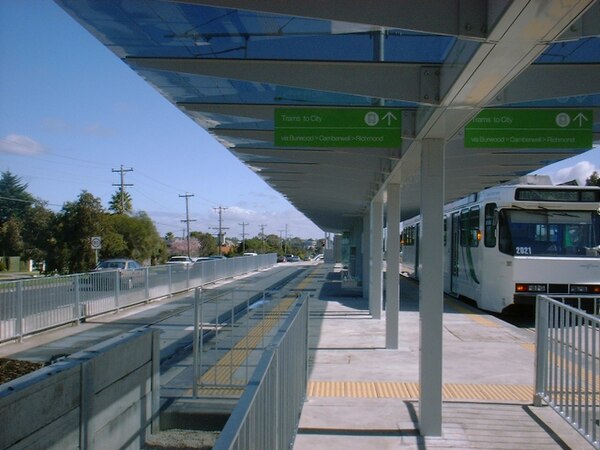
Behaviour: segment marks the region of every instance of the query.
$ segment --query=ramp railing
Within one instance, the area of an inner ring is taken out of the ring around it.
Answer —
[[[272,341],[265,349],[241,397],[221,433],[212,450],[248,449],[277,450],[291,448],[296,432],[302,407],[306,392],[308,376],[308,327],[309,315],[308,300],[306,296],[301,296],[292,306],[286,319],[278,329]]]
[[[555,410],[589,442],[596,448],[600,448],[600,399],[598,393],[600,386],[600,319],[572,306],[540,294],[537,298],[536,317],[536,364],[534,406],[540,406],[545,402]]]

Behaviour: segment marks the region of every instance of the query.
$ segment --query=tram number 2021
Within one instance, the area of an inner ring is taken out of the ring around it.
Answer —
[[[516,255],[530,255],[532,254],[532,250],[531,247],[516,247]]]

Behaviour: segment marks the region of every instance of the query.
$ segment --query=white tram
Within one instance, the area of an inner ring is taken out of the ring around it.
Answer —
[[[447,205],[444,210],[444,290],[451,295],[467,297],[477,302],[479,308],[500,313],[511,304],[533,304],[536,294],[594,296],[600,296],[600,187],[552,186],[548,176],[528,176],[520,180],[520,184],[496,186]],[[420,268],[419,253],[420,243],[420,216],[401,223],[402,258],[403,270],[418,280]]]

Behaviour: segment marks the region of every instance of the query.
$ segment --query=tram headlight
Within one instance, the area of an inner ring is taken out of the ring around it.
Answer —
[[[545,284],[539,284],[521,283],[517,283],[515,287],[515,291],[519,293],[524,293],[528,292],[535,293],[543,293],[547,292],[547,285]]]
[[[570,293],[575,294],[600,294],[600,285],[571,285],[570,288]]]
[[[572,285],[570,288],[570,293],[575,294],[584,294],[588,293],[588,286],[580,285]]]

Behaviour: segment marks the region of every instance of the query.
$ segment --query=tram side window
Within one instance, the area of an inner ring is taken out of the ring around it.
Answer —
[[[469,217],[468,210],[466,209],[461,211],[460,216],[460,246],[464,247],[468,246],[469,238],[468,229]]]
[[[446,216],[444,216],[443,227],[443,246],[445,247],[447,243],[447,229],[448,217]]]
[[[402,245],[407,246],[411,246],[415,244],[415,226],[411,226],[404,229],[401,235],[401,241]]]
[[[460,244],[464,247],[477,247],[479,243],[480,232],[479,228],[480,208],[477,206],[470,209],[465,209],[460,212]]]
[[[481,234],[479,226],[480,218],[480,207],[476,206],[471,208],[469,214],[469,234],[470,238],[469,245],[472,247],[478,247]]]
[[[484,245],[487,247],[492,247],[492,248],[496,246],[496,222],[495,218],[496,204],[494,203],[490,203],[485,205],[484,239]]]

